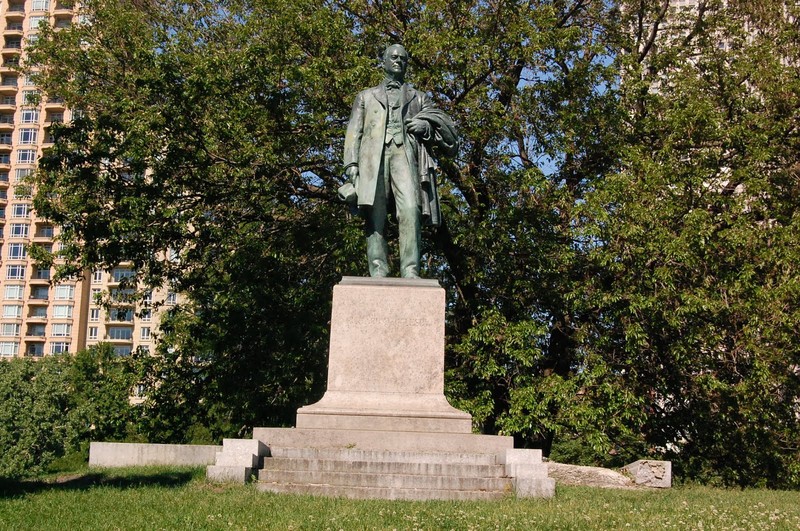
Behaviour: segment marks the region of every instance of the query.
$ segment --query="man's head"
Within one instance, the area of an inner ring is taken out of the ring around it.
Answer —
[[[408,60],[408,53],[402,45],[398,44],[392,44],[385,49],[383,57],[383,67],[387,77],[402,82],[407,68]]]

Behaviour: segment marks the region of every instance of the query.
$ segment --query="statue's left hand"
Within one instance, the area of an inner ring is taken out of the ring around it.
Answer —
[[[425,120],[413,118],[406,120],[406,130],[410,133],[415,135],[421,138],[426,139],[430,138],[431,134],[431,127],[430,123]]]

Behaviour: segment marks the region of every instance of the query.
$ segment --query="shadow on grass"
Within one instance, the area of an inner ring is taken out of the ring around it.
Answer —
[[[12,480],[0,478],[0,498],[13,497],[53,490],[58,491],[75,491],[86,490],[97,487],[125,489],[154,486],[174,488],[184,486],[195,478],[197,472],[190,470],[166,470],[146,473],[137,473],[119,474],[109,471],[89,472],[62,475],[51,479]]]

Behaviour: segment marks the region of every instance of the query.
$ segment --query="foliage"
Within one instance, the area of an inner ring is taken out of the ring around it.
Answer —
[[[64,412],[68,409],[69,390],[65,376],[68,362],[60,357],[49,357],[41,363],[27,359],[15,359],[0,363],[0,477],[16,477],[40,473],[52,459],[62,452],[68,436],[68,425],[64,418]]]
[[[130,371],[126,370],[127,360],[113,357],[113,351],[108,345],[101,345],[71,356],[49,356],[39,360],[16,358],[0,363],[0,477],[11,478],[37,475],[48,469],[48,465],[56,459],[72,453],[80,452],[85,454],[90,440],[123,440],[131,434],[136,413],[129,402],[131,386]]]
[[[514,434],[518,443],[591,463],[614,463],[634,457],[670,457],[685,476],[736,485],[800,486],[798,315],[797,176],[799,85],[797,8],[775,0],[760,3],[703,1],[699,10],[669,10],[669,2],[429,2],[392,5],[366,0],[169,1],[146,4],[89,0],[84,7],[92,24],[43,33],[30,55],[45,93],[62,96],[81,116],[55,130],[57,140],[37,171],[35,208],[64,227],[60,272],[65,275],[131,260],[144,286],[170,285],[190,298],[165,321],[160,356],[144,360],[140,379],[149,386],[144,428],[152,438],[184,441],[195,425],[211,437],[245,433],[254,423],[291,424],[293,409],[318,397],[323,388],[330,289],[340,275],[364,273],[358,224],[334,198],[341,174],[341,141],[353,94],[381,79],[375,56],[388,43],[401,40],[411,54],[410,80],[457,120],[464,140],[456,160],[441,160],[444,227],[429,233],[424,267],[448,289],[448,394],[474,415],[477,430]]]

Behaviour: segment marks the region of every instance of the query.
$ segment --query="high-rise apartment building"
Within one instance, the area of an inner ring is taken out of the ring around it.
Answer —
[[[71,111],[57,98],[38,98],[37,87],[15,69],[25,57],[25,46],[36,40],[41,23],[58,28],[69,27],[79,16],[74,7],[59,0],[0,0],[0,25],[2,31],[0,72],[0,357],[29,356],[35,357],[65,352],[73,352],[102,341],[112,344],[117,353],[124,355],[137,348],[150,350],[157,320],[147,308],[153,297],[134,303],[124,280],[134,274],[130,267],[122,265],[110,271],[91,271],[79,278],[52,284],[52,269],[38,267],[29,257],[29,249],[36,245],[57,250],[59,228],[37,216],[32,207],[32,191],[28,181],[43,150],[52,144],[51,125],[71,119]],[[153,295],[167,306],[176,302],[176,294],[166,292]],[[103,296],[112,302],[111,306],[100,303]]]

